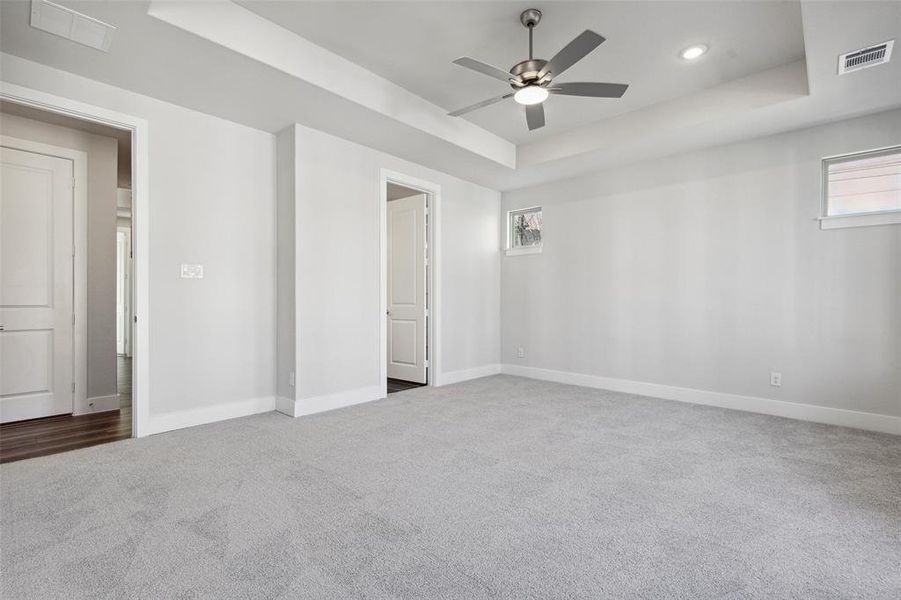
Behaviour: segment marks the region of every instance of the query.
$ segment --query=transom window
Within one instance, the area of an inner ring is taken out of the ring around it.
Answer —
[[[827,158],[823,162],[824,213],[822,223],[824,228],[901,223],[901,145],[889,148]]]

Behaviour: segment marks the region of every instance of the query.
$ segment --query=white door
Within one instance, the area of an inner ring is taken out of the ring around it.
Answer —
[[[127,273],[127,240],[125,231],[117,231],[116,237],[117,243],[117,264],[116,309],[117,325],[116,338],[117,354],[122,355],[126,353],[126,329],[127,307],[127,292],[128,288]]]
[[[0,327],[0,422],[8,422],[73,412],[73,165],[71,160],[2,147],[0,151]]]
[[[388,316],[387,336],[388,354],[387,361],[388,377],[426,384],[426,253],[426,194],[421,194],[388,202],[387,210]]]

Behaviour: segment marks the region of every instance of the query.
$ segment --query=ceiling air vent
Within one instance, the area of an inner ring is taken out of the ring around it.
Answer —
[[[838,74],[841,75],[852,72],[886,63],[890,60],[894,39],[880,44],[847,53],[839,56],[838,61]]]
[[[116,27],[70,9],[45,0],[32,0],[30,22],[31,26],[44,31],[105,52],[109,49]]]

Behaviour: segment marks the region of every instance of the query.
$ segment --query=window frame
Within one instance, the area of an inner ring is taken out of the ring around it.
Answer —
[[[513,247],[513,221],[514,215],[519,214],[537,211],[542,212],[542,229],[543,227],[543,207],[539,205],[534,206],[519,208],[507,211],[506,216],[506,255],[510,256],[534,254],[541,254],[543,246],[543,237],[537,245]]]
[[[819,221],[821,230],[894,224],[901,224],[901,209],[896,209],[839,215],[829,215],[829,188],[828,183],[829,169],[831,165],[869,158],[897,154],[901,159],[901,144],[873,149],[825,157],[821,159],[821,205]]]

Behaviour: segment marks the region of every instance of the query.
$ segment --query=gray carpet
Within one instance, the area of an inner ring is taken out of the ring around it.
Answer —
[[[869,598],[901,598],[901,437],[866,432],[497,375],[436,390],[424,388],[392,395],[389,399],[295,420],[273,413],[5,465],[0,468],[2,598]]]

